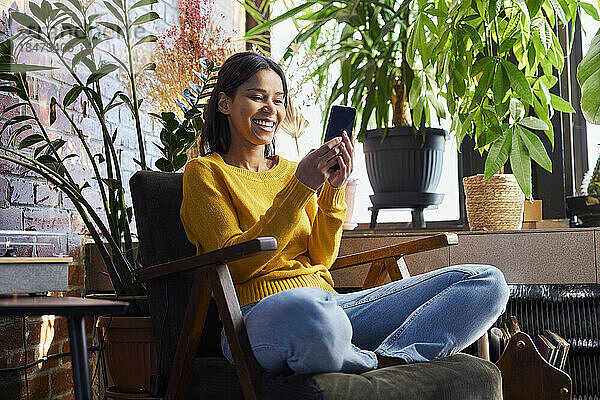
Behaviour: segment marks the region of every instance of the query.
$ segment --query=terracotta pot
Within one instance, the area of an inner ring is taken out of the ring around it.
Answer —
[[[157,372],[157,353],[153,335],[151,317],[110,317],[102,316],[98,318],[97,325],[104,337],[105,345],[105,355],[107,363],[107,367],[117,392],[132,393],[148,392],[150,384],[150,377]]]

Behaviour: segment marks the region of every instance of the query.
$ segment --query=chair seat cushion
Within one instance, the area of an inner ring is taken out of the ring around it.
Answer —
[[[263,378],[267,399],[295,399],[346,400],[385,399],[438,400],[449,399],[472,400],[502,400],[502,387],[500,371],[493,363],[470,355],[460,353],[455,355],[425,363],[421,363],[393,366],[360,374],[328,373],[310,375],[294,374],[289,376],[264,374]],[[197,358],[186,399],[243,399],[235,368],[223,358]]]

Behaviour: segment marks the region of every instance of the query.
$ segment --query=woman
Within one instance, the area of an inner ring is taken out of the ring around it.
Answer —
[[[247,52],[233,55],[223,65],[207,107],[201,145],[204,156],[189,162],[185,169],[181,217],[189,240],[196,245],[199,254],[262,236],[271,236],[277,238],[278,250],[228,264],[244,316],[251,346],[258,362],[267,371],[273,373],[363,372],[392,363],[407,363],[425,361],[452,354],[471,344],[487,330],[501,313],[508,299],[508,289],[501,271],[491,266],[465,265],[445,268],[371,289],[349,294],[339,294],[334,291],[332,278],[328,269],[337,257],[345,214],[344,187],[353,167],[353,146],[346,133],[311,151],[297,164],[274,155],[273,138],[284,118],[287,101],[287,88],[284,73],[272,60],[257,54]],[[233,362],[227,339],[222,334],[222,347],[225,356]],[[340,170],[329,169],[337,163]]]

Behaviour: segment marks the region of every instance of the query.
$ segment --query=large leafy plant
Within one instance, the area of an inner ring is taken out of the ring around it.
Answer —
[[[594,5],[578,0],[480,0],[472,1],[420,0],[415,22],[409,33],[409,42],[414,44],[407,61],[414,68],[421,66],[420,81],[448,82],[443,88],[452,123],[451,129],[459,146],[467,135],[474,139],[476,149],[487,154],[484,175],[486,179],[496,173],[510,160],[511,168],[524,194],[529,197],[531,193],[531,160],[551,172],[552,164],[541,138],[545,139],[550,148],[554,148],[554,136],[550,119],[555,111],[570,113],[574,111],[567,101],[550,92],[558,81],[557,75],[563,70],[565,57],[556,32],[572,24],[581,9],[598,20],[598,11]],[[422,96],[426,90],[422,88],[415,98]],[[567,39],[567,49],[572,42],[572,37]],[[420,86],[414,79],[413,89]]]
[[[408,37],[409,28],[415,21],[413,9],[416,4],[410,1],[384,0],[379,1],[363,0],[342,0],[334,2],[323,0],[309,0],[279,15],[266,20],[261,11],[276,0],[268,2],[262,7],[256,6],[253,0],[245,0],[246,10],[261,24],[246,34],[246,39],[260,46],[265,44],[264,33],[276,24],[289,19],[295,20],[300,28],[283,59],[292,58],[294,46],[303,45],[313,54],[319,55],[318,66],[312,73],[320,87],[328,80],[332,70],[338,69],[342,72],[332,85],[326,100],[328,106],[337,101],[358,108],[358,140],[362,139],[369,127],[410,126],[422,128],[429,124],[434,116],[445,118],[445,110],[439,97],[433,94],[438,92],[438,84],[432,81],[423,81],[423,96],[413,100],[413,87],[414,70],[407,62],[406,53],[415,51]]]
[[[89,5],[76,0],[70,0],[66,3],[43,0],[40,4],[29,2],[30,15],[13,10],[9,16],[21,26],[15,36],[0,45],[1,91],[15,93],[20,102],[4,109],[4,114],[21,110],[18,115],[10,117],[2,126],[1,158],[22,166],[38,174],[60,189],[71,200],[101,252],[117,295],[137,298],[145,294],[144,287],[131,283],[131,272],[136,266],[130,228],[132,209],[126,204],[120,157],[115,144],[119,134],[119,126],[113,128],[107,117],[111,111],[119,107],[126,107],[133,119],[138,142],[139,164],[142,169],[147,169],[139,107],[141,103],[136,91],[136,78],[145,71],[154,69],[154,65],[149,63],[136,70],[133,63],[133,48],[156,40],[156,36],[150,34],[136,40],[133,35],[134,29],[158,18],[158,13],[144,9],[158,0],[140,0],[132,4],[124,0],[105,0],[104,5],[108,14],[92,13]],[[49,106],[49,127],[32,101],[33,96],[28,81],[29,73],[47,70],[55,67],[22,64],[18,60],[22,51],[33,44],[48,50],[75,82],[70,90],[60,98],[51,98]],[[80,97],[85,101],[101,131],[102,148],[94,150],[87,135],[76,122],[74,107]],[[80,143],[83,154],[74,152],[65,139],[47,132],[61,114],[67,119]],[[124,60],[109,52],[101,51],[102,43],[109,40],[120,40],[125,46]],[[108,75],[117,73],[119,69],[129,83],[116,90],[106,90],[112,86],[102,84]],[[83,161],[92,166],[94,180],[79,182],[73,177]],[[102,202],[102,213],[97,211],[90,199],[91,191],[99,191]],[[133,301],[133,312],[147,313],[147,304],[142,301]]]

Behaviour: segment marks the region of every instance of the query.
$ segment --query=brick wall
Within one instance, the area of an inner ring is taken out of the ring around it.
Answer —
[[[0,229],[49,231],[69,233],[68,250],[74,261],[69,268],[69,291],[65,295],[80,296],[84,293],[84,258],[81,244],[88,239],[85,235],[85,227],[70,200],[41,178],[16,165],[0,160]],[[73,398],[71,365],[69,356],[42,363],[27,370],[30,399],[51,399],[64,400]],[[29,317],[25,319],[27,344],[27,361],[30,362],[44,355],[69,351],[68,335],[65,318],[46,316],[42,318]],[[59,69],[48,72],[30,74],[35,105],[47,122],[50,97],[62,98],[74,82],[64,70]],[[123,107],[110,114],[109,119],[110,128],[120,127],[117,150],[120,154],[124,182],[138,169],[132,158],[139,158],[133,121],[128,111]],[[0,368],[23,365],[25,360],[22,337],[22,318],[0,318]],[[27,395],[23,371],[11,373],[0,373],[0,399],[25,399]],[[72,105],[75,120],[89,137],[89,143],[92,148],[101,149],[101,132],[98,122],[83,113],[84,106],[83,96]],[[147,31],[159,33],[178,21],[176,0],[161,0],[151,8],[162,17],[151,26],[144,25]],[[215,0],[217,10],[225,16],[226,22],[238,32],[243,32],[245,22],[243,9],[233,0]],[[149,164],[153,165],[159,155],[153,142],[158,142],[158,126],[144,113],[142,121]],[[58,121],[48,130],[51,134],[64,139],[77,151],[81,148],[64,116],[59,116]],[[0,4],[0,41],[19,25],[7,26],[7,7],[11,5],[22,11],[26,6],[24,1],[10,2],[2,0]],[[46,53],[39,51],[30,51],[19,61],[36,64],[57,65],[57,61]],[[74,178],[82,183],[87,180],[92,186],[97,185],[91,178],[91,167],[78,160],[77,168],[72,171]],[[4,92],[0,94],[0,110],[16,102],[16,98]],[[121,86],[117,74],[103,78],[103,85],[111,87]],[[112,41],[103,49],[114,54],[124,54],[124,49]],[[87,194],[98,208],[101,204],[97,190],[87,190]],[[85,322],[91,346],[94,321],[90,318]],[[93,374],[96,356],[90,355],[90,368]]]

